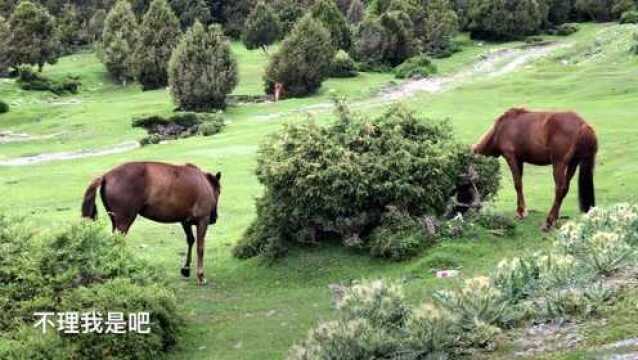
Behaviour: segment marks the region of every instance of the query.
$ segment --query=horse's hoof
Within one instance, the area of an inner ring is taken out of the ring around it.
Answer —
[[[552,230],[553,226],[552,224],[545,222],[541,227],[541,231],[546,233]]]
[[[516,217],[519,220],[523,220],[528,217],[528,212],[525,210],[521,212],[519,211],[517,212]]]
[[[189,278],[190,276],[190,268],[181,268],[181,275],[185,278]]]
[[[201,287],[206,285],[207,284],[207,280],[205,279],[200,279],[202,280],[198,280],[197,285]]]

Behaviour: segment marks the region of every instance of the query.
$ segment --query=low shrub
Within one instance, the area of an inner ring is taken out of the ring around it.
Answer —
[[[560,24],[556,29],[556,34],[560,36],[568,36],[579,31],[579,29],[578,25],[571,23]]]
[[[413,78],[417,77],[422,78],[428,77],[436,73],[437,69],[436,67],[427,56],[423,55],[419,55],[411,58],[407,60],[400,65],[395,68],[394,71],[395,77],[400,79]]]
[[[1,100],[0,101],[0,114],[9,112],[10,108],[9,105],[5,102]]]
[[[621,15],[620,22],[622,24],[634,24],[638,23],[638,10],[633,10],[625,12]]]
[[[545,40],[540,36],[530,36],[526,38],[525,39],[525,43],[528,44],[538,44],[543,42]]]
[[[220,112],[214,113],[203,113],[183,112],[167,117],[155,115],[132,119],[132,126],[146,129],[150,135],[140,140],[141,145],[157,144],[164,140],[171,140],[193,136],[198,133],[204,136],[210,136],[219,133],[225,125],[223,117]]]
[[[347,52],[340,50],[336,53],[331,65],[330,76],[337,78],[343,78],[356,77],[358,74],[355,63]]]
[[[54,232],[37,230],[25,221],[0,215],[0,251],[4,254],[0,259],[0,304],[3,310],[0,315],[0,358],[21,358],[54,359],[60,358],[91,359],[97,354],[109,354],[109,357],[119,359],[148,358],[161,355],[175,345],[182,322],[173,290],[166,286],[165,277],[158,269],[134,256],[127,247],[123,237],[109,234],[103,230],[103,224],[85,223],[74,224]],[[75,312],[79,314],[94,310],[99,311],[105,319],[107,312],[139,313],[149,312],[151,335],[128,331],[124,334],[69,334],[54,331],[57,326],[50,325],[45,335],[40,328],[34,329],[36,319],[35,312]]]
[[[337,121],[327,127],[320,127],[312,122],[287,124],[281,132],[275,134],[260,148],[257,171],[258,180],[265,186],[264,195],[257,200],[257,218],[247,231],[235,254],[242,257],[267,248],[282,250],[286,243],[316,243],[337,237],[347,246],[367,247],[369,235],[379,225],[388,206],[392,206],[414,218],[430,215],[441,216],[445,211],[449,200],[456,188],[457,176],[471,165],[475,166],[482,180],[477,185],[486,202],[496,191],[500,180],[497,160],[474,156],[455,140],[448,122],[432,121],[399,106],[393,106],[379,117],[370,119],[351,114],[343,101],[337,100]],[[483,169],[491,169],[491,173],[483,173]]]
[[[480,226],[486,229],[494,234],[502,235],[513,235],[516,229],[517,223],[510,217],[506,216],[502,214],[491,211],[482,211],[471,215],[470,220]]]
[[[382,217],[380,224],[372,232],[369,237],[369,244],[370,254],[375,257],[385,258],[396,261],[400,261],[411,257],[417,254],[428,242],[425,231],[419,221],[408,214],[404,212],[400,212],[395,208],[390,208]]]
[[[30,69],[24,68],[20,70],[17,82],[21,89],[29,91],[50,91],[59,96],[67,94],[77,94],[80,84],[79,77],[75,76],[68,76],[60,81],[48,79],[48,78],[40,74],[32,72]]]

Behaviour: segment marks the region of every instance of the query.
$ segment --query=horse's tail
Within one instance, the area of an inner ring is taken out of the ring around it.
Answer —
[[[97,220],[97,208],[95,203],[96,193],[99,187],[102,186],[103,178],[99,177],[91,182],[91,183],[85,192],[84,199],[82,205],[82,218],[88,218],[93,220]]]
[[[588,212],[595,204],[594,174],[595,160],[598,147],[596,136],[592,128],[588,126],[581,129],[581,136],[579,137],[578,150],[581,159],[579,173],[579,198],[580,208],[582,212]]]

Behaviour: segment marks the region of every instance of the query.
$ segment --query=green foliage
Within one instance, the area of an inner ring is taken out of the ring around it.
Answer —
[[[355,63],[354,62],[348,53],[343,50],[339,50],[335,55],[331,65],[330,76],[332,77],[341,78],[356,77],[358,74]]]
[[[277,52],[272,56],[264,76],[266,92],[271,94],[274,90],[274,83],[283,83],[287,96],[294,97],[306,96],[315,92],[329,73],[331,63],[336,50],[331,46],[330,34],[319,22],[310,16],[305,16],[295,26],[292,32],[285,38]]]
[[[506,0],[475,0],[470,3],[468,13],[470,20],[469,28],[473,38],[502,40],[511,39],[517,39],[526,36],[538,33],[544,21],[546,14],[543,13],[542,9],[537,0],[524,0],[513,2]]]
[[[281,34],[289,34],[292,30],[297,20],[301,18],[304,14],[304,8],[301,3],[296,0],[275,0],[272,5],[275,12],[280,21]]]
[[[171,93],[174,101],[181,110],[192,111],[197,111],[215,109],[223,109],[226,105],[226,96],[233,91],[238,82],[238,72],[236,59],[231,51],[230,45],[219,25],[212,25],[207,29],[197,21],[194,26],[185,34],[173,52],[169,64],[169,81]]]
[[[321,22],[324,27],[330,32],[331,43],[335,49],[342,49],[348,51],[352,44],[350,31],[345,18],[337,6],[334,0],[317,0],[311,10],[311,13],[314,18]]]
[[[69,75],[61,80],[52,80],[40,74],[33,72],[27,68],[21,68],[19,71],[19,76],[17,83],[21,89],[29,91],[50,91],[59,96],[67,94],[77,94],[78,89],[81,84],[78,77]]]
[[[10,110],[10,109],[9,105],[5,102],[1,100],[0,101],[0,114],[8,113]]]
[[[418,220],[403,212],[398,211],[396,208],[389,208],[383,215],[379,225],[372,232],[369,237],[369,242],[370,254],[375,257],[379,257],[397,261],[405,260],[416,255],[428,242],[425,230]]]
[[[545,4],[547,4],[547,19],[549,23],[555,25],[559,25],[564,23],[570,20],[572,16],[574,1],[570,0],[569,1],[561,0],[544,0]]]
[[[390,67],[394,67],[402,63],[407,59],[413,56],[417,52],[418,44],[413,35],[413,25],[411,20],[405,12],[399,11],[393,11],[384,14],[377,18],[367,19],[362,22],[358,28],[355,46],[355,57],[361,63],[364,68],[381,70]]]
[[[619,18],[624,12],[631,10],[635,7],[633,0],[576,0],[574,6],[579,13],[586,18],[596,21],[608,21]]]
[[[281,28],[279,19],[277,15],[270,6],[262,1],[260,1],[255,7],[246,20],[242,37],[242,41],[248,49],[263,48],[272,44],[281,37]]]
[[[207,26],[212,22],[212,14],[207,4],[206,0],[170,0],[170,4],[175,14],[179,15],[179,19],[182,29],[186,30],[192,26],[198,21]]]
[[[139,36],[137,20],[129,2],[125,0],[118,0],[117,2],[109,12],[105,20],[102,36],[102,41],[98,53],[99,58],[106,67],[111,76],[124,84],[135,77],[135,63],[134,52],[137,46]]]
[[[200,124],[198,128],[200,134],[204,136],[211,136],[216,134],[222,131],[222,130],[225,125],[223,118],[220,114],[215,114],[212,118]]]
[[[632,11],[627,11],[623,13],[620,19],[620,23],[623,24],[637,24],[638,22],[638,10],[630,10]]]
[[[100,41],[101,40],[105,22],[107,16],[107,12],[103,9],[98,9],[93,15],[90,19],[88,23],[88,27],[87,32],[88,30],[89,37],[92,42]]]
[[[234,0],[230,1],[226,0],[222,0],[221,9],[221,18],[217,20],[223,24],[223,28],[228,37],[235,39],[239,39],[243,29],[246,18],[254,6],[254,0]],[[215,15],[214,10],[212,15]]]
[[[179,20],[165,0],[154,0],[151,4],[149,9],[143,18],[140,28],[140,34],[135,53],[135,66],[138,79],[142,86],[143,90],[151,90],[167,86],[168,82],[168,64],[172,51],[176,46],[181,35],[179,28]]]
[[[8,23],[10,31],[10,41],[4,44],[6,47],[2,50],[6,57],[6,65],[10,67],[17,67],[21,65],[39,66],[40,71],[45,64],[53,64],[57,61],[60,46],[57,34],[55,20],[44,7],[26,0],[20,2],[9,19]]]
[[[568,36],[574,33],[578,32],[579,28],[578,25],[570,23],[566,23],[559,26],[558,26],[556,30],[556,34],[562,36]]]
[[[455,191],[457,178],[471,164],[468,150],[457,143],[448,123],[429,120],[399,106],[393,106],[378,118],[367,119],[351,114],[342,101],[337,101],[337,122],[323,129],[312,122],[289,124],[279,133],[273,135],[261,148],[258,160],[257,177],[266,188],[264,196],[257,201],[257,219],[244,236],[250,239],[244,241],[237,252],[243,256],[262,249],[271,241],[279,247],[286,242],[315,243],[337,235],[348,246],[366,246],[366,234],[378,226],[387,206],[394,206],[400,211],[417,218],[424,215],[442,215],[445,211],[449,197]],[[377,249],[383,249],[386,239],[377,237]],[[498,182],[497,170],[484,177]],[[497,185],[490,185],[489,189],[498,189]],[[386,231],[378,236],[386,237]]]
[[[349,23],[354,24],[358,24],[363,20],[365,11],[365,6],[361,0],[352,0],[349,8],[347,12],[347,19]]]
[[[224,120],[221,113],[199,113],[186,112],[173,115],[167,118],[161,116],[155,115],[132,119],[132,127],[140,127],[146,129],[149,135],[139,142],[143,145],[156,144],[164,140],[171,140],[193,136],[198,133],[204,136],[211,136],[220,132],[225,125]]]
[[[432,55],[443,54],[448,54],[453,46],[452,40],[457,33],[459,28],[459,22],[458,17],[450,4],[449,0],[429,0],[425,9],[426,15],[424,21],[424,27],[423,36],[420,38],[422,51]]]
[[[401,79],[420,77],[421,78],[429,77],[437,72],[437,68],[426,55],[418,55],[407,60],[403,63],[395,68],[394,71],[395,77]]]
[[[41,330],[28,325],[22,325],[12,333],[12,339],[7,339],[0,335],[0,358],[5,359],[22,359],[45,360],[52,360],[63,359],[69,355],[62,338],[52,331],[48,331],[44,335]],[[4,340],[7,344],[6,349],[1,346]]]
[[[61,50],[66,53],[71,53],[82,41],[80,31],[79,21],[75,7],[71,4],[65,4],[62,14],[57,20],[57,30],[61,45]]]
[[[11,34],[10,30],[9,25],[5,18],[0,15],[0,48],[7,49],[9,45]],[[5,50],[0,53],[0,72],[6,71],[10,65],[10,58]]]

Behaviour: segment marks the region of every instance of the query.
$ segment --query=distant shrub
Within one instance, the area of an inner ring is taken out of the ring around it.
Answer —
[[[427,56],[423,55],[418,55],[407,60],[403,63],[394,69],[394,73],[396,78],[402,79],[418,77],[423,78],[428,77],[436,73],[437,69],[436,67]]]
[[[454,46],[452,42],[459,29],[459,19],[449,0],[429,0],[425,9],[424,30],[421,39],[421,45],[422,51],[432,55],[450,55],[451,51]]]
[[[168,72],[170,88],[173,99],[180,109],[184,111],[204,111],[212,109],[223,109],[226,105],[226,96],[231,93],[238,83],[238,72],[237,63],[231,49],[230,44],[219,25],[212,25],[207,29],[198,21],[187,32],[173,51],[170,59]]]
[[[623,24],[634,24],[638,23],[638,10],[630,10],[632,11],[627,11],[623,13],[620,19],[620,23]]]
[[[220,132],[225,125],[221,113],[202,113],[184,112],[175,114],[169,117],[165,117],[154,115],[132,119],[132,127],[140,127],[146,129],[149,135],[139,142],[143,145],[156,144],[164,140],[172,140],[180,138],[189,137],[199,133],[205,136],[210,136]]]
[[[337,236],[348,246],[367,246],[367,235],[379,225],[387,206],[394,206],[400,211],[417,218],[424,215],[443,215],[449,199],[456,187],[457,176],[474,163],[490,163],[496,166],[475,166],[479,169],[491,168],[491,173],[479,173],[491,191],[499,188],[498,163],[492,159],[471,156],[469,151],[457,142],[448,123],[428,120],[399,106],[393,106],[379,117],[370,119],[352,115],[342,101],[337,101],[337,121],[329,127],[319,127],[311,122],[289,124],[261,146],[257,170],[258,179],[265,187],[265,193],[257,202],[257,219],[249,228],[235,253],[243,257],[255,250],[264,249],[271,245],[280,250],[286,242],[315,243]],[[487,200],[495,193],[488,191],[483,199]]]
[[[425,231],[419,221],[413,218],[408,214],[399,212],[396,208],[390,208],[384,214],[378,227],[373,230],[369,238],[369,242],[370,254],[375,257],[385,258],[396,261],[404,260],[417,254],[424,246],[428,244],[428,239]]]
[[[556,34],[562,36],[568,36],[579,31],[579,29],[578,25],[570,23],[566,23],[559,26],[558,26],[556,30]]]
[[[1,100],[0,101],[0,114],[6,113],[9,112],[10,108],[9,105],[5,102]]]
[[[354,52],[356,60],[360,62],[365,69],[372,70],[383,70],[397,66],[418,52],[418,42],[414,37],[414,26],[409,16],[404,11],[392,11],[383,14],[379,17],[369,18],[365,19],[358,27],[356,36]]]
[[[314,18],[322,23],[322,24],[330,33],[331,42],[334,49],[342,49],[346,51],[350,50],[352,43],[350,31],[346,19],[337,6],[334,0],[317,0],[311,9],[311,13]]]
[[[352,24],[357,24],[363,20],[365,11],[365,6],[362,0],[352,0],[349,8],[346,14],[347,16],[347,20]]]
[[[339,50],[334,57],[331,65],[330,76],[332,77],[341,78],[356,77],[358,74],[355,63],[354,62],[348,53],[342,50]]]
[[[79,77],[75,76],[68,76],[61,80],[52,80],[38,73],[33,72],[27,68],[23,68],[19,71],[19,75],[17,82],[21,89],[29,91],[49,91],[59,96],[67,94],[77,94],[80,84]]]
[[[617,19],[625,12],[630,10],[635,7],[633,0],[576,0],[574,4],[574,9],[584,17],[596,21],[608,21],[613,19]]]
[[[111,76],[124,85],[135,77],[135,61],[134,52],[137,46],[138,40],[138,22],[129,2],[124,0],[118,0],[110,10],[105,20],[102,35],[102,40],[98,49],[98,56]]]
[[[475,0],[470,2],[468,13],[470,20],[469,27],[472,38],[483,39],[504,40],[520,38],[538,33],[545,18],[541,7],[538,1],[534,0],[525,0],[513,2],[502,0]]]
[[[260,1],[254,8],[249,15],[244,25],[244,30],[242,34],[242,41],[248,49],[265,48],[272,44],[280,38],[282,33],[279,18],[270,5]]]
[[[307,15],[296,24],[292,31],[284,40],[278,50],[271,58],[264,75],[265,89],[267,94],[273,94],[275,82],[283,84],[287,95],[291,97],[302,97],[316,92],[320,87],[324,79],[328,76],[335,51],[331,43],[330,34],[320,22],[312,17]]]

